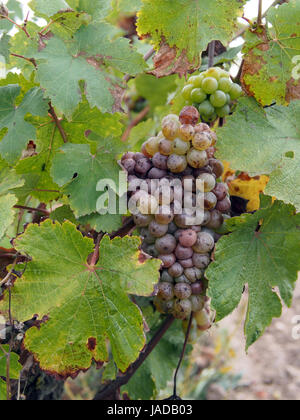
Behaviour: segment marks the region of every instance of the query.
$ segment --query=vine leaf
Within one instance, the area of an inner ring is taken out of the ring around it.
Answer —
[[[270,174],[270,184],[267,188],[268,193],[288,203],[293,204],[299,211],[300,207],[299,186],[299,178],[295,174],[299,173],[300,157],[300,101],[294,101],[288,106],[275,106],[264,109],[252,98],[242,98],[235,113],[227,119],[227,124],[218,130],[219,139],[218,146],[218,157],[230,161],[232,169],[248,172],[252,175]]]
[[[108,359],[107,338],[109,341],[114,359],[119,369],[124,372],[138,356],[145,343],[143,328],[143,318],[137,306],[131,302],[127,294],[133,294],[145,296],[152,294],[154,283],[158,282],[160,262],[156,260],[145,260],[140,258],[139,247],[142,241],[136,237],[117,238],[111,240],[105,235],[100,244],[99,261],[95,266],[88,263],[88,257],[93,251],[93,240],[83,237],[73,224],[67,222],[62,225],[47,220],[39,226],[30,224],[24,234],[15,241],[16,249],[30,256],[32,260],[28,265],[24,276],[16,281],[12,293],[14,319],[25,321],[36,314],[40,320],[45,320],[38,328],[34,327],[27,332],[24,343],[27,350],[34,354],[42,369],[64,378],[77,375],[79,371],[88,369],[93,359],[100,364]],[[7,312],[7,303],[5,298],[0,307],[3,313]]]
[[[11,352],[10,357],[10,379],[13,380],[17,380],[19,377],[22,369],[22,365],[18,362],[19,356],[15,353]],[[2,350],[4,350],[7,354],[9,351],[9,346],[7,345],[3,345],[0,350],[0,377],[4,377],[5,379],[6,375],[6,365],[7,361],[6,356]],[[0,401],[5,401],[6,399],[6,382],[2,379],[0,378]]]
[[[212,0],[208,2],[205,0],[157,0],[154,2],[151,0],[142,0],[142,7],[138,15],[138,31],[141,36],[151,36],[154,46],[158,50],[162,44],[167,43],[171,48],[176,47],[179,57],[183,52],[187,57],[188,61],[196,67],[199,65],[199,60],[201,52],[207,48],[208,43],[214,40],[219,40],[224,43],[228,43],[238,28],[237,21],[237,17],[242,14],[244,2],[244,0]]]
[[[30,8],[38,14],[38,15],[43,16],[50,17],[58,13],[59,12],[67,11],[71,11],[72,9],[68,3],[64,0],[53,0],[50,2],[47,0],[32,0],[29,4]]]
[[[74,110],[82,99],[79,87],[79,82],[84,79],[86,96],[91,108],[96,107],[103,112],[121,111],[121,99],[122,89],[117,84],[113,84],[111,75],[106,71],[108,66],[112,66],[124,73],[134,75],[144,70],[146,65],[141,54],[131,47],[128,40],[120,38],[115,38],[116,30],[110,25],[103,23],[82,27],[74,36],[72,41],[65,42],[58,38],[54,37],[49,40],[46,47],[35,56],[38,65],[37,76],[40,83],[56,108],[70,119]],[[118,84],[122,83],[117,78]],[[58,82],[60,88],[57,90]]]
[[[32,115],[41,116],[47,115],[47,103],[43,98],[43,94],[40,88],[34,88],[27,92],[20,106],[16,107],[15,104],[17,98],[21,90],[20,86],[16,85],[8,85],[0,87],[0,129],[5,129],[0,132],[1,143],[0,141],[0,152],[3,158],[10,163],[13,163],[19,159],[28,142],[36,139],[36,133],[34,127],[30,124],[23,120],[27,112]]]
[[[96,190],[97,185],[100,180],[108,180],[108,186],[112,181],[116,189],[118,189],[119,183],[119,175],[121,170],[116,160],[116,156],[122,149],[122,143],[118,140],[107,139],[99,145],[96,154],[92,155],[89,145],[81,144],[65,144],[54,157],[51,172],[54,181],[59,185],[64,187],[64,191],[69,197],[71,207],[76,217],[89,215],[97,212],[97,200],[103,193]],[[78,176],[74,177],[75,173]]]
[[[15,215],[16,211],[12,208],[16,205],[18,200],[17,199],[15,195],[11,194],[8,194],[4,196],[0,196],[0,240],[2,240],[8,229],[12,224],[14,220]]]
[[[275,101],[279,104],[285,104],[294,99],[300,99],[300,79],[296,80],[293,76],[293,71],[296,67],[296,63],[292,60],[296,57],[300,55],[300,30],[299,26],[300,4],[298,0],[293,0],[282,5],[278,8],[271,8],[267,16],[268,22],[272,24],[272,28],[260,27],[255,31],[247,34],[244,50],[245,51],[242,79],[243,85],[248,94],[255,97],[262,105],[270,105]]]
[[[245,332],[247,339],[247,349],[263,334],[266,327],[270,325],[273,318],[281,316],[282,306],[279,296],[273,288],[277,287],[284,303],[290,307],[294,287],[300,267],[299,248],[300,244],[299,215],[295,215],[294,207],[276,201],[272,206],[263,208],[253,215],[248,214],[229,220],[227,226],[231,234],[222,238],[216,246],[215,260],[207,270],[206,275],[209,280],[209,295],[212,299],[212,305],[217,313],[217,321],[221,320],[232,312],[240,302],[244,287],[247,283],[249,288],[248,313],[245,325]]]

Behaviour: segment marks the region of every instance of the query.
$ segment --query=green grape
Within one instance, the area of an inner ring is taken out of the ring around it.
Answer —
[[[214,176],[208,173],[203,173],[201,174],[200,174],[196,181],[196,187],[198,191],[205,192],[205,193],[210,192],[215,188],[216,184],[216,180]]]
[[[220,78],[222,73],[222,69],[221,69],[218,67],[212,67],[206,71],[206,76],[208,77],[215,78],[217,80],[221,79]]]
[[[195,132],[195,131],[194,127],[190,124],[182,124],[179,130],[179,138],[184,141],[187,142],[191,141]]]
[[[183,98],[187,101],[190,101],[191,97],[191,93],[194,89],[194,85],[193,84],[189,84],[185,86],[182,90],[182,94]]]
[[[183,300],[177,299],[174,304],[174,307],[173,314],[176,319],[180,319],[183,320],[189,318],[190,314],[191,316],[192,309],[192,305],[189,299],[185,299]]]
[[[223,69],[219,69],[221,70],[220,73],[220,78],[230,78],[230,73]]]
[[[194,148],[193,148],[188,152],[187,159],[189,165],[196,169],[201,168],[207,165],[208,163],[207,153],[205,151],[201,151],[197,150]]]
[[[190,78],[189,77],[188,84],[192,84],[194,87],[195,88],[201,88],[203,79],[204,77],[201,73],[200,75],[192,76]]]
[[[209,133],[207,132],[203,132],[201,133],[196,133],[193,138],[192,143],[195,149],[202,151],[207,150],[212,144],[212,139]]]
[[[202,118],[205,122],[210,123],[214,122],[217,118],[217,115],[215,111],[212,115],[208,116],[203,115]]]
[[[223,91],[219,90],[218,90],[210,96],[210,101],[212,105],[216,108],[219,108],[224,106],[225,104],[226,106],[227,99],[226,95]]]
[[[224,92],[225,93],[229,93],[231,89],[233,84],[229,78],[222,77],[219,81],[219,84],[218,89]]]
[[[223,118],[224,118],[228,115],[230,114],[231,109],[229,105],[228,104],[224,105],[224,106],[220,108],[216,108],[216,112],[218,117]]]
[[[168,168],[171,172],[176,173],[180,173],[184,171],[187,167],[187,161],[186,156],[182,156],[175,154],[173,154],[169,156],[168,163]]]
[[[207,100],[205,101],[199,105],[198,110],[201,116],[209,116],[213,115],[215,111],[214,107],[209,100]]]
[[[202,87],[203,91],[207,94],[211,94],[215,92],[218,88],[218,82],[215,78],[211,77],[207,77],[203,80],[202,85]]]
[[[172,154],[173,142],[164,138],[159,141],[159,152],[161,155],[168,156]]]
[[[186,155],[188,151],[190,148],[190,143],[184,141],[179,138],[176,138],[174,141],[172,146],[173,146],[172,150],[174,154],[181,155]]]
[[[206,93],[200,88],[195,88],[191,93],[191,100],[194,102],[198,103],[202,103],[207,97]]]
[[[147,140],[144,144],[145,148],[147,153],[152,157],[159,151],[159,138],[157,137],[151,137],[151,138]]]
[[[212,325],[209,312],[205,309],[201,310],[203,311],[200,311],[195,314],[195,319],[197,323],[197,328],[202,331],[205,331],[211,328]]]
[[[186,283],[177,283],[174,288],[174,292],[175,296],[179,299],[186,299],[190,298],[192,294],[192,290],[190,286]]]
[[[237,99],[241,96],[243,91],[242,90],[241,86],[237,84],[233,84],[229,93],[232,100],[236,100]]]

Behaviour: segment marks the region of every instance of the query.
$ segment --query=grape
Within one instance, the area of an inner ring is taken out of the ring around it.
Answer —
[[[177,299],[174,304],[174,307],[173,314],[176,319],[180,319],[183,320],[187,318],[191,315],[192,309],[192,305],[190,301],[191,300],[185,299],[183,300]]]
[[[163,282],[158,284],[158,290],[157,297],[163,301],[168,301],[173,299],[174,295],[174,288],[172,284],[168,282]]]
[[[219,229],[223,224],[224,223],[224,219],[222,214],[221,212],[217,210],[213,210],[211,213],[211,215],[209,223],[207,224],[207,228],[215,230]]]
[[[145,215],[140,213],[138,214],[133,216],[134,222],[137,227],[145,227],[149,226],[149,225],[153,219],[154,218],[150,215]]]
[[[205,73],[207,77],[209,77],[213,78],[217,80],[219,80],[222,74],[222,69],[221,69],[218,67],[210,67]]]
[[[213,236],[206,232],[199,232],[197,236],[197,241],[196,243],[193,247],[194,252],[197,253],[202,254],[206,254],[212,251],[215,245],[215,242]]]
[[[172,283],[174,283],[174,279],[173,278],[168,272],[168,270],[163,270],[161,274],[161,282],[166,282],[174,284]]]
[[[137,161],[135,167],[135,172],[142,175],[146,175],[148,171],[152,168],[152,164],[150,160],[144,157],[144,158]]]
[[[216,112],[218,116],[218,117],[223,118],[224,118],[228,115],[229,115],[231,110],[229,105],[227,104],[225,105],[224,106],[220,108],[216,108]]]
[[[178,244],[175,251],[175,256],[176,256],[178,260],[185,260],[191,258],[193,255],[193,249],[191,248],[183,247],[182,245]]]
[[[173,145],[173,153],[179,155],[186,155],[186,154],[190,148],[190,144],[188,142],[184,142],[184,141],[178,138],[174,140]]]
[[[188,299],[190,296],[191,298],[192,291],[191,287],[186,283],[177,283],[174,288],[174,293],[177,298],[182,299]]]
[[[174,235],[178,228],[174,222],[173,222],[169,224],[168,229],[168,233],[169,233]]]
[[[188,258],[190,259],[180,260],[180,263],[184,269],[188,268],[192,268],[194,266],[192,258]]]
[[[194,86],[189,84],[187,85],[183,88],[181,93],[182,93],[183,98],[187,101],[190,101],[191,97],[191,93],[194,89]]]
[[[191,228],[194,232],[198,233],[201,232],[202,229],[201,226],[197,225],[193,226]]]
[[[160,185],[158,189],[155,192],[155,196],[159,203],[159,204],[164,205],[170,205],[170,203],[172,203],[174,199],[174,192],[170,185]]]
[[[211,210],[215,208],[217,204],[217,199],[215,195],[211,192],[206,192],[208,193],[204,193],[204,209],[207,210]]]
[[[182,182],[183,188],[184,193],[195,192],[196,190],[195,178],[191,175],[187,176],[185,176],[182,178]]]
[[[144,228],[143,227],[140,231],[140,233],[143,238],[145,243],[149,245],[151,245],[155,243],[156,239],[153,235],[152,236],[148,229]]]
[[[138,202],[137,206],[141,214],[155,214],[158,208],[158,204],[156,198],[151,195],[147,194],[144,191],[144,193],[140,198],[138,201]]]
[[[209,161],[209,165],[210,165],[213,171],[213,172],[216,176],[216,178],[220,178],[223,175],[224,171],[224,166],[221,161],[214,159],[210,159]]]
[[[201,269],[205,269],[209,266],[210,262],[210,258],[209,254],[200,254],[195,252],[193,255],[193,263],[196,268]]]
[[[199,296],[197,295],[199,294],[194,294],[194,295],[190,297],[190,299],[192,306],[192,311],[194,312],[198,312],[203,310],[205,305],[205,301],[203,297]],[[199,284],[198,282],[197,284]]]
[[[162,120],[162,132],[166,139],[170,140],[174,140],[178,135],[180,124],[178,119],[178,115],[171,114],[167,116]]]
[[[176,214],[174,220],[175,224],[180,228],[189,228],[190,226],[188,222],[189,220],[189,216],[185,214]]]
[[[228,188],[226,184],[222,183],[217,183],[215,187],[212,191],[216,197],[218,201],[222,201],[223,200],[227,197],[228,193]]]
[[[195,295],[201,295],[203,293],[204,289],[203,283],[200,281],[197,282],[192,284],[191,286],[192,290],[192,294]],[[203,298],[203,302],[204,304],[204,300]]]
[[[156,248],[160,254],[165,255],[172,254],[176,247],[177,243],[175,237],[170,234],[164,234],[166,235],[162,237],[158,239],[157,239],[155,244]]]
[[[159,141],[158,137],[152,137],[149,139],[144,143],[145,147],[146,150],[149,155],[153,156],[158,152],[159,148]]]
[[[199,74],[201,75],[192,76],[189,78],[188,83],[188,84],[192,84],[195,88],[200,88],[202,85],[203,77],[204,79],[203,75]]]
[[[167,161],[168,157],[164,155],[163,155],[158,152],[158,153],[155,154],[152,159],[152,162],[154,166],[155,167],[162,170],[167,170]]]
[[[210,131],[210,135],[212,139],[212,146],[215,146],[217,142],[217,136],[215,132],[214,131]]]
[[[167,234],[168,229],[168,226],[166,225],[159,224],[155,221],[152,221],[149,226],[149,228],[150,234],[156,238],[160,238]],[[168,253],[170,253],[169,251]]]
[[[184,107],[180,114],[179,119],[181,123],[181,124],[185,124],[196,125],[199,120],[200,116],[198,111],[195,107],[191,106],[187,106],[185,107]]]
[[[202,331],[205,331],[211,328],[211,322],[209,314],[206,309],[203,309],[203,310],[196,313],[195,314],[195,321],[196,319],[198,329]],[[175,305],[174,303],[174,307],[175,309]]]
[[[231,88],[229,93],[232,100],[236,100],[237,99],[241,96],[243,92],[241,86],[237,84],[234,83]]]
[[[223,69],[219,69],[221,70],[220,73],[220,78],[230,78],[230,73]]]
[[[207,153],[204,151],[199,151],[194,148],[193,148],[188,152],[187,159],[187,160],[190,166],[191,166],[194,168],[200,168],[207,165],[208,164]]]
[[[216,151],[217,150],[213,147],[211,147],[206,150],[208,158],[209,159],[213,158]],[[211,167],[208,166],[208,170],[206,172],[211,174],[213,173]]]
[[[207,124],[203,123],[199,123],[201,124],[197,124],[195,128],[195,133],[198,133],[209,132],[210,135],[211,133],[210,127]]]
[[[210,219],[210,212],[206,210],[204,212],[204,217],[202,222],[202,226],[206,226],[209,223]]]
[[[171,172],[176,173],[180,173],[184,171],[186,169],[187,165],[187,160],[185,156],[175,155],[177,154],[171,154],[173,155],[169,156],[168,163],[168,168]]]
[[[216,108],[220,108],[227,104],[227,98],[224,92],[218,90],[210,96],[210,101],[212,105]]]
[[[213,94],[218,88],[218,82],[215,78],[211,77],[207,77],[203,80],[202,85],[202,87],[203,91],[207,94]]]
[[[130,159],[134,159],[135,153],[133,152],[128,152],[126,153],[122,156],[121,161],[123,164],[123,161]]]
[[[170,275],[171,276],[175,278],[179,277],[183,274],[184,270],[180,263],[175,263],[174,265],[169,268],[168,272]]]
[[[173,142],[164,138],[159,141],[159,153],[162,155],[168,156],[172,154],[173,144]]]
[[[228,196],[224,200],[220,201],[219,200],[216,206],[216,209],[223,213],[224,213],[228,212],[231,208],[231,201]]]
[[[196,133],[193,138],[192,143],[195,149],[200,150],[198,151],[203,151],[207,149],[211,146],[212,142],[212,139],[209,133],[208,132],[205,132],[201,133]]]
[[[201,103],[207,98],[207,96],[205,92],[200,88],[194,88],[196,89],[192,90],[190,97],[192,101],[192,102]]]
[[[136,162],[137,162],[142,159],[142,160],[146,158],[145,157],[142,153],[136,152],[133,158]]]
[[[209,116],[203,115],[202,118],[205,122],[211,123],[215,121],[217,119],[217,115],[215,111],[214,112],[214,113]]]
[[[148,176],[149,179],[160,179],[166,176],[167,175],[167,171],[166,170],[162,170],[155,167],[156,168],[153,168],[149,171]]]
[[[188,124],[182,124],[179,130],[179,138],[184,141],[187,142],[191,141],[194,134],[194,128],[192,125]]]
[[[195,267],[191,268],[189,268],[184,270],[184,274],[190,282],[195,283],[196,281],[201,279],[203,274],[201,270]]]
[[[232,83],[230,79],[227,77],[222,77],[219,81],[218,89],[224,92],[225,93],[229,93],[232,87]]]
[[[176,278],[175,277],[175,281],[176,285],[178,283],[183,283],[190,284],[189,280],[187,279],[185,275],[182,274],[182,275]]]
[[[174,254],[163,255],[157,255],[157,256],[163,263],[163,267],[166,268],[170,268],[176,262],[176,258]]]
[[[190,229],[186,230],[182,230],[180,233],[179,238],[179,242],[182,247],[184,247],[189,248],[194,246],[197,240],[197,234],[194,230]]]
[[[215,188],[216,184],[216,180],[214,176],[208,173],[204,173],[200,174],[196,181],[196,186],[197,190],[204,192],[210,192]]]
[[[156,212],[155,218],[156,222],[160,224],[165,224],[167,225],[173,221],[174,217],[174,215],[171,210],[169,206],[165,205],[161,206],[160,206],[157,213]]]
[[[129,174],[134,174],[134,170],[135,170],[136,163],[134,159],[125,159],[127,160],[123,160],[122,164],[124,168],[127,172]]]
[[[146,146],[145,143],[144,143],[141,148],[141,151],[144,156],[144,158],[150,159],[151,157],[152,159],[152,155],[148,153],[145,146]]]
[[[210,102],[211,101],[207,100],[200,104],[198,109],[201,116],[206,116],[208,117],[213,115],[215,111],[214,107],[213,106]]]

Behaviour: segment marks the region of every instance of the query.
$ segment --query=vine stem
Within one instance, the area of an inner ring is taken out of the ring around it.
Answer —
[[[258,15],[257,22],[260,27],[262,25],[263,13],[263,0],[259,0],[258,9]]]
[[[15,205],[14,208],[17,209],[25,210],[29,211],[38,212],[45,214],[47,216],[51,215],[50,214],[47,210],[35,208],[24,206],[19,205]]]
[[[68,141],[67,136],[62,126],[60,121],[57,116],[55,111],[50,101],[49,104],[49,112],[51,116],[52,116],[55,123],[57,127],[64,142],[65,143],[69,142]]]
[[[7,16],[0,14],[0,18],[1,17],[7,20],[13,24],[18,28],[24,32],[26,34],[27,38],[30,38],[30,36],[28,32],[27,33],[26,25],[24,26],[22,26],[18,24],[13,20],[11,19]]]
[[[190,334],[193,318],[193,313],[191,313],[188,326],[183,347],[180,357],[175,373],[174,377],[174,381],[173,396],[176,397],[177,397],[177,378],[181,365],[183,361],[187,345]]]
[[[139,358],[132,364],[124,375],[118,377],[115,381],[111,382],[103,389],[98,392],[94,398],[94,400],[105,400],[110,396],[115,394],[120,387],[127,384],[131,378],[148,357],[160,341],[164,335],[173,323],[175,319],[173,316],[168,316],[164,322],[156,333],[151,340],[140,354]]]
[[[149,105],[145,107],[136,117],[129,125],[125,131],[123,135],[121,140],[125,143],[128,139],[130,135],[132,129],[144,119],[149,112],[150,111],[150,107]]]

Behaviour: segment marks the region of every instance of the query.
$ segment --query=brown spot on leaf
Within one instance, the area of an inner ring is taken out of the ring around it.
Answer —
[[[287,83],[286,100],[289,104],[292,100],[296,100],[300,99],[300,78],[297,82],[295,79],[291,78]]]
[[[141,250],[138,256],[138,260],[140,264],[144,264],[147,260],[149,257],[143,252]]]
[[[96,348],[97,342],[96,338],[92,337],[91,336],[88,340],[87,347],[90,351],[94,351]]]
[[[179,57],[178,55],[178,51],[176,47],[171,48],[168,44],[164,42],[161,46],[160,50],[155,56],[153,60],[155,69],[148,73],[150,73],[158,78],[168,76],[173,74],[177,74],[181,77],[185,76],[189,73],[193,72],[199,65],[199,62],[190,63],[187,57],[186,50],[183,50]]]

